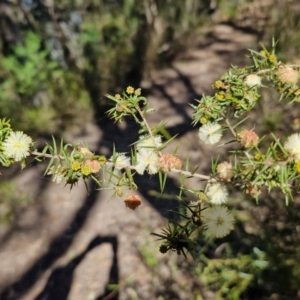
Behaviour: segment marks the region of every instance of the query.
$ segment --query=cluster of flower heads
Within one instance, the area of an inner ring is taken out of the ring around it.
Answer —
[[[208,123],[204,125],[202,125],[199,129],[199,138],[207,145],[213,145],[219,142],[222,136],[222,128],[220,124],[216,123]],[[257,135],[253,130],[249,130],[245,129],[240,132],[235,136],[237,140],[243,148],[247,149],[258,145],[259,141],[259,137]]]
[[[234,116],[237,117],[250,110],[254,107],[260,96],[257,90],[261,85],[261,77],[256,74],[245,75],[243,69],[235,68],[229,71],[212,85],[216,95],[212,96],[207,96],[203,95],[197,106],[193,105],[191,106],[195,109],[193,124],[195,125],[199,123],[202,125],[210,124],[212,125],[203,131],[199,133],[205,135],[205,131],[214,132],[218,132],[221,130],[217,126],[218,123],[229,110],[232,111]]]
[[[224,162],[218,165],[216,169],[217,182],[210,182],[207,184],[205,194],[211,205],[221,205],[225,203],[228,196],[228,192],[224,182],[231,181],[235,173],[235,179],[245,183],[241,186],[245,193],[254,198],[258,199],[264,186],[268,187],[269,191],[274,186],[280,187],[286,197],[292,197],[291,193],[293,188],[291,178],[297,177],[300,172],[300,133],[295,133],[289,136],[283,145],[278,139],[264,154],[258,149],[259,137],[253,130],[243,130],[235,134],[235,139],[240,145],[242,151],[235,151],[239,158],[244,156],[234,168],[230,163]],[[199,128],[199,138],[206,144],[212,145],[219,141],[221,137],[221,126],[217,123],[206,123]],[[279,70],[275,76],[282,76],[281,81],[288,80],[283,76],[291,76],[289,84],[296,83],[292,80],[299,77],[298,72],[284,69]],[[259,86],[261,82],[258,75],[249,76],[245,79],[245,83],[250,87]],[[217,237],[218,236],[217,227],[213,229],[209,226],[209,231]],[[296,186],[300,183],[298,180],[293,182]],[[254,155],[251,154],[251,149],[256,151]],[[221,210],[217,206],[215,212]]]
[[[216,170],[216,175],[215,182],[208,182],[204,192],[200,192],[198,196],[199,198],[196,208],[199,209],[199,219],[201,216],[201,220],[200,224],[203,223],[205,229],[211,234],[217,238],[221,238],[229,234],[232,229],[233,229],[234,219],[233,215],[230,212],[227,207],[223,206],[225,205],[228,199],[229,193],[225,183],[230,182],[234,175],[234,169],[231,163],[225,161],[218,164]],[[201,211],[201,203],[205,203],[203,208]]]
[[[227,208],[223,204],[227,203],[228,196],[229,194],[227,188],[223,183],[217,182],[207,183],[205,193],[200,191],[198,205],[200,206],[202,202],[206,203],[203,210],[199,210],[199,218],[201,218],[201,223],[203,223],[205,229],[210,233],[217,238],[221,238],[229,234],[233,228],[234,218]],[[230,171],[226,171],[227,178]],[[230,169],[232,166],[228,163],[230,167],[226,169]],[[226,164],[227,162],[221,163]],[[221,164],[219,166],[223,167]],[[207,202],[202,201],[206,200]]]
[[[136,89],[130,86],[128,86],[125,93],[124,91],[121,96],[120,94],[115,94],[114,96],[110,95],[106,95],[107,97],[115,103],[114,107],[107,111],[108,116],[115,120],[116,121],[122,121],[123,118],[127,116],[133,116],[132,112],[136,107],[140,101],[145,101],[145,98],[141,96],[141,90],[140,88]]]
[[[216,238],[222,238],[229,234],[234,227],[234,217],[225,205],[228,199],[229,194],[225,183],[230,181],[234,175],[234,169],[230,162],[221,162],[216,169],[217,173],[215,179],[207,183],[204,191],[197,192],[198,200],[183,204],[185,208],[186,214],[187,224],[191,223],[206,230],[210,234]],[[160,249],[163,253],[169,250],[178,250],[179,246],[187,247],[191,247],[191,244],[187,236],[182,235],[182,233],[174,231],[170,226],[169,231],[165,233],[168,236],[177,234],[181,239],[186,239],[186,244],[175,243],[173,239],[166,238],[166,240],[162,245]],[[184,223],[180,225],[184,228]]]
[[[141,203],[140,197],[133,193],[136,187],[132,178],[125,172],[125,167],[135,171],[142,176],[146,170],[151,176],[159,172],[159,171],[168,172],[174,169],[179,169],[183,166],[181,160],[175,156],[170,154],[161,154],[159,149],[162,145],[162,141],[161,136],[157,135],[153,136],[147,135],[141,135],[136,145],[135,143],[136,154],[132,161],[136,163],[131,164],[131,159],[124,154],[126,153],[120,153],[116,152],[109,160],[112,164],[115,182],[115,194],[120,197],[125,197],[125,206],[133,210],[137,208]]]
[[[300,89],[298,85],[300,76],[299,71],[299,66],[295,65],[285,65],[278,61],[275,54],[275,48],[276,44],[273,40],[271,52],[263,47],[262,51],[258,52],[250,50],[250,56],[253,61],[253,65],[246,68],[239,68],[234,66],[224,75],[211,86],[215,91],[214,96],[209,96],[203,95],[197,106],[193,105],[194,110],[193,125],[201,124],[199,131],[199,137],[205,144],[210,145],[217,143],[221,139],[223,130],[219,122],[229,115],[236,117],[240,117],[243,113],[248,112],[255,106],[260,97],[257,89],[263,86],[263,78],[271,82],[277,89],[280,94],[280,100],[285,98],[291,100],[291,102],[300,102]],[[246,143],[245,149],[251,147]],[[255,140],[251,145],[258,144]]]
[[[186,210],[187,217],[191,219],[195,225],[202,226],[212,235],[217,238],[222,238],[229,234],[232,229],[233,231],[234,225],[234,218],[226,206],[222,205],[211,205],[200,200],[190,202]]]
[[[159,150],[162,144],[161,136],[157,135],[152,137],[147,135],[148,136],[141,136],[139,140],[136,145],[137,152],[135,169],[139,174],[143,175],[146,169],[150,175],[156,174],[160,170],[165,172],[169,172],[173,169],[181,169],[182,163],[180,159],[175,156],[171,154],[161,154]]]
[[[214,83],[213,88],[215,92],[215,96],[203,96],[198,106],[193,106],[195,111],[193,124],[200,123],[199,138],[207,145],[214,145],[220,141],[224,130],[229,127],[241,149],[235,152],[236,156],[245,155],[234,167],[228,162],[222,162],[215,166],[204,191],[199,193],[199,200],[187,205],[187,217],[194,225],[201,226],[218,239],[227,235],[233,228],[234,218],[225,205],[229,194],[226,185],[237,179],[241,182],[248,182],[241,185],[245,192],[254,197],[258,196],[263,185],[278,186],[287,191],[289,186],[288,179],[284,183],[284,178],[292,178],[291,169],[293,173],[300,173],[300,134],[296,133],[289,136],[283,146],[276,140],[275,145],[268,153],[264,154],[258,149],[259,137],[253,130],[243,130],[239,132],[227,122],[226,127],[218,123],[225,118],[230,109],[236,118],[253,108],[259,98],[258,89],[261,85],[265,72],[259,66],[273,70],[269,77],[273,80],[279,92],[295,101],[300,101],[300,91],[297,85],[299,78],[299,72],[292,67],[282,65],[278,63],[274,54],[264,50],[260,54],[255,53],[256,64],[254,68],[244,69],[234,68]],[[141,96],[141,89],[135,89],[129,86],[123,94],[108,95],[108,98],[115,102],[115,106],[108,111],[108,115],[116,121],[121,121],[123,117],[132,116],[141,127],[141,131],[149,134],[141,136],[135,144],[135,150],[132,158],[128,157],[123,153],[115,153],[110,159],[110,163],[113,167],[112,171],[117,179],[116,188],[116,195],[123,197],[126,207],[133,210],[141,204],[141,198],[133,192],[137,189],[133,181],[130,170],[135,170],[137,174],[144,175],[145,171],[152,175],[162,172],[168,172],[172,171],[181,172],[182,164],[181,160],[174,155],[160,153],[164,147],[161,136],[153,134],[144,117],[149,112],[147,100]],[[95,155],[86,147],[75,146],[72,151],[64,151],[58,154],[49,145],[50,153],[54,158],[48,167],[46,173],[52,176],[52,180],[57,183],[65,181],[72,186],[81,178],[85,179],[90,177],[100,184],[95,176],[107,162],[104,156]],[[15,162],[20,162],[24,165],[25,159],[34,152],[34,145],[32,139],[21,131],[14,132],[6,122],[0,119],[0,163],[6,167]],[[172,249],[177,249],[181,246],[190,247],[189,239],[185,240],[186,232],[176,230],[181,227],[175,227],[166,235],[168,243],[164,243],[161,248],[162,252]],[[178,239],[169,239],[172,234],[177,235]],[[124,186],[128,188],[129,194],[123,191]],[[268,183],[266,178],[272,178],[272,182]],[[257,151],[254,155],[250,154],[253,149]],[[288,168],[290,173],[286,176]]]
[[[75,148],[70,155],[71,156],[64,155],[64,160],[61,159],[57,164],[50,167],[47,173],[48,175],[52,175],[52,181],[58,184],[62,183],[65,178],[67,184],[71,184],[72,185],[78,182],[80,178],[85,179],[98,173],[101,169],[101,165],[106,163],[105,157],[101,156],[94,155],[87,147],[79,147],[81,146]]]
[[[201,192],[198,201],[193,201],[187,204],[183,203],[186,208],[186,217],[185,215],[186,222],[181,222],[179,226],[175,221],[169,221],[167,228],[162,230],[162,234],[154,234],[164,241],[159,249],[161,253],[165,253],[171,250],[175,251],[179,254],[183,253],[185,256],[185,250],[188,250],[191,254],[194,250],[194,242],[190,237],[193,231],[200,227],[216,238],[222,238],[229,234],[234,227],[234,216],[229,212],[228,208],[222,205],[212,205],[203,200],[203,195],[205,198],[205,194]]]
[[[258,199],[263,187],[266,186],[270,189],[275,186],[280,187],[285,195],[292,198],[291,192],[293,188],[291,184],[292,180],[287,179],[293,177],[296,173],[300,174],[300,133],[295,133],[289,136],[283,145],[278,139],[267,151],[264,155],[258,147],[260,140],[257,134],[252,130],[245,129],[235,134],[235,139],[240,145],[242,151],[236,151],[238,163],[235,166],[236,171],[231,164],[225,162],[217,166],[217,175],[221,182],[207,185],[207,196],[213,204],[219,204],[223,203],[227,193],[222,181],[226,181],[231,180],[235,172],[236,175],[235,179],[245,183],[241,186],[244,192],[254,198]],[[220,134],[221,126],[218,124],[207,123],[200,128],[199,133],[200,139],[207,144],[213,144],[220,139]],[[252,149],[256,151],[253,155],[251,153]]]

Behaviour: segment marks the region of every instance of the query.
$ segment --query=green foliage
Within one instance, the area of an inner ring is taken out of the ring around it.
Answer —
[[[46,167],[45,175],[53,175],[52,178],[53,182],[60,183],[65,179],[66,181],[66,185],[69,184],[71,189],[82,178],[84,181],[87,188],[86,179],[91,177],[100,187],[101,185],[100,181],[92,174],[99,172],[103,163],[104,165],[107,159],[103,156],[95,155],[86,148],[79,145],[77,145],[74,147],[70,144],[64,144],[63,139],[62,139],[59,147],[57,147],[55,139],[53,137],[53,146],[47,144],[42,153],[37,154],[37,160],[39,160],[45,156],[50,152],[50,161],[47,168]]]
[[[49,59],[49,50],[42,49],[42,39],[36,34],[32,32],[28,32],[25,37],[24,42],[17,44],[12,47],[12,54],[2,57],[2,62],[3,68],[0,74],[0,109],[2,114],[10,118],[18,128],[24,129],[30,132],[40,133],[45,132],[56,132],[62,125],[61,121],[65,121],[65,127],[70,121],[75,119],[79,120],[78,113],[88,111],[88,102],[89,98],[86,91],[82,90],[78,78],[60,67],[58,63]],[[86,118],[81,116],[82,121]]]
[[[20,17],[20,24],[18,33],[24,39],[15,39],[16,43],[0,43],[2,54],[0,58],[2,66],[0,73],[0,106],[1,114],[9,117],[18,129],[33,133],[58,133],[66,127],[83,124],[91,116],[90,99],[95,108],[96,117],[102,114],[102,107],[106,102],[102,95],[112,90],[119,90],[130,81],[139,82],[144,72],[148,72],[151,66],[164,51],[166,44],[168,49],[180,41],[184,42],[186,36],[202,22],[208,8],[208,1],[176,1],[176,3],[168,1],[153,1],[149,4],[136,0],[124,1],[92,1],[88,4],[78,1],[54,2],[55,15],[40,3],[36,3],[35,10],[28,6],[28,14],[24,16],[24,11],[18,6],[10,6]],[[57,23],[57,17],[63,22]],[[47,49],[45,45],[52,46]],[[22,18],[27,20],[22,23]],[[55,61],[49,57],[55,57]],[[71,15],[75,16],[73,21]]]
[[[202,255],[201,256],[203,263],[200,264],[196,270],[200,280],[205,286],[209,286],[211,290],[215,292],[214,300],[221,299],[236,300],[241,299],[241,295],[245,292],[248,287],[262,277],[262,272],[268,267],[268,263],[265,258],[266,254],[259,250],[258,248],[254,248],[252,253],[249,255],[238,255],[237,257],[233,257],[227,254],[220,258],[209,259]]]
[[[10,121],[5,119],[0,119],[0,163],[4,166],[8,166],[11,164],[11,160],[4,155],[3,150],[2,142],[9,136],[12,131],[11,124],[10,126]],[[0,174],[1,176],[1,171]]]
[[[269,20],[265,27],[264,36],[264,40],[270,39],[268,37],[274,36],[278,39],[279,43],[277,49],[278,57],[281,59],[289,59],[292,63],[292,61],[297,60],[300,52],[300,44],[299,40],[300,28],[300,12],[299,5],[298,1],[285,1],[275,0],[273,5],[269,9],[268,14]]]
[[[296,60],[299,55],[300,51],[299,35],[300,29],[300,11],[298,1],[292,1],[270,0],[266,1],[252,0],[233,0],[229,1],[223,0],[216,0],[218,12],[222,15],[224,19],[227,19],[234,23],[239,27],[253,30],[258,32],[260,36],[260,41],[265,44],[269,43],[271,37],[276,37],[279,42],[277,49],[277,54],[280,59],[289,59],[290,62]]]
[[[157,257],[156,252],[157,249],[154,249],[154,247],[148,244],[146,245],[145,245],[141,248],[140,252],[143,258],[143,259],[148,267],[153,268],[157,268],[159,264],[159,261]]]
[[[164,48],[171,50],[176,49],[176,44],[180,43],[184,44],[188,36],[202,23],[208,8],[208,3],[200,1],[152,1],[148,3],[135,0],[128,0],[112,4],[106,3],[92,4],[90,12],[85,14],[84,20],[80,28],[79,40],[84,50],[85,62],[84,69],[88,70],[89,76],[93,76],[98,79],[98,87],[92,87],[99,90],[104,94],[112,90],[119,90],[124,86],[128,84],[128,73],[132,77],[130,83],[139,82],[143,73],[147,73],[154,63],[158,60],[158,56],[165,52]]]
[[[269,210],[262,220],[255,218],[251,220],[253,228],[255,227],[258,229],[250,239],[249,235],[247,243],[253,245],[260,244],[260,248],[264,250],[266,259],[269,263],[261,279],[262,284],[268,282],[268,288],[266,288],[270,294],[275,293],[292,299],[297,293],[300,283],[299,279],[300,267],[298,263],[300,258],[299,245],[300,241],[297,228],[299,220],[299,196],[293,205],[284,209],[275,192],[262,203],[263,207]]]

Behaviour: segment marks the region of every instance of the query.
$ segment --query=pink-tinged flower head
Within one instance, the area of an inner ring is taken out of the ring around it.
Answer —
[[[158,159],[158,163],[159,169],[160,169],[165,172],[167,172],[171,170],[172,169],[181,169],[182,165],[182,161],[180,159],[173,155],[169,154],[164,154]]]
[[[295,70],[293,68],[287,67],[281,67],[276,73],[277,78],[280,82],[288,84],[293,84],[297,83],[297,82],[299,78],[299,73]]]
[[[97,173],[99,172],[101,168],[101,164],[96,160],[86,160],[84,164],[88,166],[91,170],[92,173]]]
[[[259,138],[255,132],[251,130],[242,130],[238,135],[237,137],[240,144],[245,148],[249,148],[255,146],[257,146],[259,141]]]

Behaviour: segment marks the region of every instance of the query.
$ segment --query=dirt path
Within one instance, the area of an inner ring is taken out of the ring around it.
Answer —
[[[144,203],[135,211],[126,209],[121,199],[110,199],[111,191],[95,191],[91,186],[91,195],[87,195],[84,185],[80,184],[71,191],[42,178],[43,168],[39,165],[24,171],[16,178],[17,188],[21,193],[35,200],[25,208],[14,230],[0,226],[0,300],[18,299],[23,300],[87,300],[104,299],[104,295],[109,294],[108,284],[119,284],[119,294],[111,295],[111,299],[157,299],[160,295],[167,299],[190,299],[190,294],[195,286],[190,274],[185,273],[184,268],[177,268],[182,261],[176,254],[162,256],[158,251],[159,244],[148,234],[163,226],[168,209],[177,203],[171,200],[158,199],[150,196],[149,192],[157,187],[145,177],[139,180],[141,195]],[[143,88],[148,94],[148,99],[157,112],[152,114],[149,121],[154,124],[162,120],[168,121],[167,130],[172,134],[179,133],[179,137],[171,148],[180,145],[179,155],[184,159],[186,152],[190,153],[191,162],[205,170],[209,165],[200,158],[204,151],[197,137],[197,129],[190,126],[192,113],[190,104],[203,93],[210,94],[212,84],[220,75],[224,73],[230,64],[241,64],[245,59],[246,50],[256,44],[256,37],[226,25],[218,25],[207,39],[196,38],[194,47],[187,50],[170,68],[152,72],[152,80],[143,82]],[[118,127],[103,123],[101,129],[91,123],[87,125],[85,136],[76,138],[88,142],[91,150],[110,155],[112,140],[116,141],[117,151],[128,151],[127,145],[136,139],[132,125],[128,124]],[[157,265],[154,274],[150,265]],[[189,184],[198,184],[197,180],[191,180]]]

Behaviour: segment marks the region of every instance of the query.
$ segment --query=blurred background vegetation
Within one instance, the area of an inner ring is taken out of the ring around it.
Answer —
[[[167,66],[192,43],[194,35],[211,28],[217,23],[224,22],[257,34],[257,41],[269,45],[272,36],[279,40],[277,53],[282,61],[298,62],[300,50],[300,1],[276,0],[257,1],[235,0],[227,1],[221,0],[78,0],[8,0],[0,2],[0,116],[11,120],[13,128],[24,131],[35,138],[54,135],[58,138],[67,131],[77,130],[89,121],[96,121],[104,115],[108,105],[103,95],[122,91],[128,84],[138,87],[152,69]],[[257,209],[256,204],[249,201],[233,201],[232,205],[237,219],[237,233],[216,244],[207,237],[198,237],[202,248],[197,268],[187,264],[179,267],[186,268],[192,280],[191,299],[202,299],[201,295],[213,291],[217,299],[300,299],[300,225],[299,200],[287,207],[275,194],[266,196]],[[4,181],[0,188],[0,221],[13,224],[16,215],[21,212],[27,199]],[[282,130],[279,124],[282,120],[279,110],[275,117],[264,120],[267,130]],[[157,267],[153,253],[141,248],[141,253],[154,274]]]

